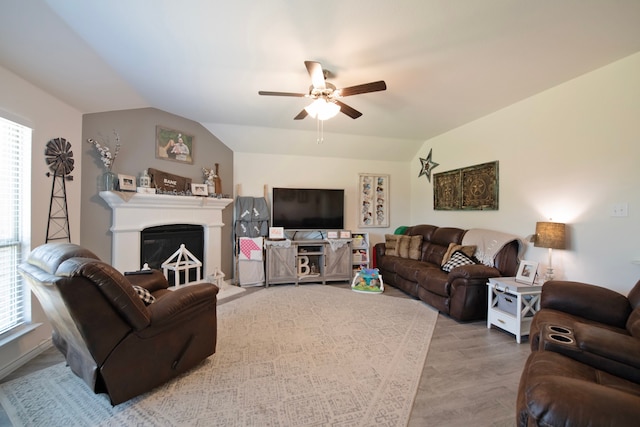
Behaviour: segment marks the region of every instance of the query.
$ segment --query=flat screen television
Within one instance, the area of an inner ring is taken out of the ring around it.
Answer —
[[[286,188],[272,188],[272,227],[282,227],[289,230],[313,230],[344,229],[344,189],[308,189]]]

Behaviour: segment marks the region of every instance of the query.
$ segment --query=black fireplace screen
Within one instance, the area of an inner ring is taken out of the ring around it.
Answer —
[[[199,225],[181,224],[173,224],[146,228],[141,233],[141,255],[140,253],[141,265],[147,263],[151,269],[161,269],[161,265],[179,249],[181,244],[185,244],[185,247],[197,258],[202,262],[204,268],[204,232],[203,227]],[[169,270],[168,278],[170,285],[174,285],[175,281],[174,272]],[[189,275],[189,281],[195,281],[197,277],[195,269],[191,269]],[[199,277],[203,277],[202,266]],[[185,282],[184,277],[181,282]]]

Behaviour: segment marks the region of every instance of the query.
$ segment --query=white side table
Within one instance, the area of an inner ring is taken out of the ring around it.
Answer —
[[[490,330],[492,324],[515,335],[517,343],[521,343],[521,337],[529,334],[532,319],[534,315],[540,308],[540,297],[542,289],[542,285],[535,284],[531,285],[516,282],[514,277],[500,277],[496,278],[490,278],[487,284],[488,288],[488,303],[487,326]]]

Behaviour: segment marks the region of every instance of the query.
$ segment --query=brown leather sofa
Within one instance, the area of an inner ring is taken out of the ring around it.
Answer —
[[[517,402],[517,425],[521,427],[542,426],[637,426],[640,422],[640,280],[626,297],[609,289],[579,282],[551,281],[544,284],[541,297],[541,309],[532,320],[530,342],[532,352],[525,365],[520,381]]]
[[[515,276],[519,263],[519,240],[514,240],[504,245],[497,253],[493,261],[493,267],[482,264],[460,266],[447,273],[441,269],[441,262],[451,243],[461,244],[467,230],[449,227],[439,227],[432,225],[416,225],[405,230],[404,234],[410,236],[422,235],[422,240],[418,259],[410,259],[386,254],[385,243],[375,244],[376,265],[382,275],[384,283],[397,288],[423,301],[458,321],[471,321],[487,318],[487,278],[503,276]]]
[[[171,291],[163,275],[157,271],[147,274],[125,276],[97,258],[93,253],[77,245],[65,243],[51,243],[35,248],[18,270],[28,281],[53,326],[53,343],[65,356],[68,366],[96,393],[107,393],[113,406],[149,390],[190,369],[215,352],[216,342],[216,296],[219,288],[212,284],[197,284]],[[155,301],[146,306],[134,288],[134,284],[149,291]]]

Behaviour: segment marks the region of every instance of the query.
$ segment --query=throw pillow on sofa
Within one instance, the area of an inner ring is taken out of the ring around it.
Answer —
[[[149,305],[155,302],[155,298],[147,289],[140,286],[134,285],[133,286],[133,287],[136,292],[136,293],[143,302],[145,305]]]
[[[394,235],[396,243],[395,246],[396,256],[403,258],[407,258],[416,260],[420,259],[421,252],[421,248],[423,236],[421,235],[410,236],[406,235]],[[387,238],[385,244],[385,254],[390,255],[388,251],[387,244]],[[394,240],[393,238],[388,241]]]
[[[467,265],[472,265],[477,263],[461,251],[454,252],[449,261],[442,267],[442,271],[449,272],[455,268],[460,266]]]
[[[421,252],[423,237],[422,235],[416,235],[410,237],[408,256],[411,259],[415,260],[419,260],[421,256]]]
[[[385,255],[393,256],[397,256],[399,255],[398,250],[398,239],[403,236],[397,235],[386,234],[385,237]]]
[[[397,255],[402,258],[408,258],[409,254],[409,252],[410,236],[404,235],[402,235],[398,237],[396,249],[397,247]]]
[[[465,246],[458,244],[454,243],[450,243],[441,263],[441,266],[444,266],[451,258],[453,254],[457,251],[462,251],[468,258],[473,257],[477,248],[477,245],[469,245]]]

